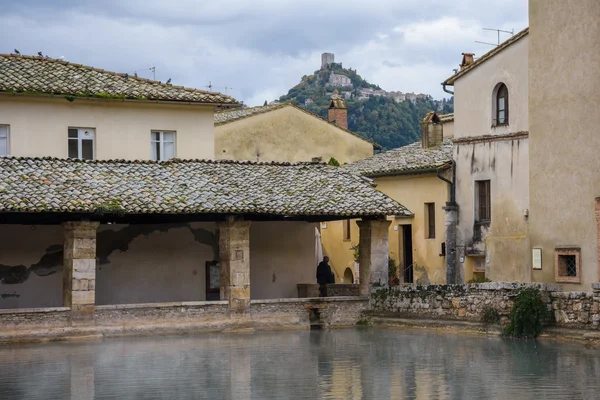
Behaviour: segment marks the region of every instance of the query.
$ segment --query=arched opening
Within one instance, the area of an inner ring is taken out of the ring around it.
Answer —
[[[347,283],[349,284],[354,283],[354,276],[352,271],[349,267],[345,269],[343,279],[343,283]]]
[[[509,124],[509,95],[507,87],[504,83],[498,83],[494,89],[493,94],[493,115],[492,117],[494,126],[505,125]]]

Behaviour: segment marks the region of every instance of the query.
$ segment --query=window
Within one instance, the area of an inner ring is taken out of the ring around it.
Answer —
[[[351,220],[348,219],[343,221],[343,240],[346,241],[350,241],[351,239]]]
[[[94,143],[95,135],[95,129],[91,128],[68,128],[68,157],[86,160],[95,160],[95,155]]]
[[[501,83],[496,87],[495,104],[496,113],[495,118],[496,122],[495,125],[508,125],[509,112],[508,93],[507,88],[505,84]]]
[[[435,239],[435,203],[425,203],[425,218],[426,234],[426,238],[431,239]]]
[[[580,248],[557,248],[555,251],[555,280],[559,283],[580,283]]]
[[[0,156],[8,156],[9,154],[9,126],[7,125],[0,125]]]
[[[175,132],[157,131],[151,131],[151,154],[152,160],[157,161],[161,161],[170,159],[175,157]]]
[[[491,199],[490,184],[490,180],[484,180],[480,181],[476,181],[476,197],[475,201],[476,211],[476,221],[481,222],[489,222],[491,219]]]

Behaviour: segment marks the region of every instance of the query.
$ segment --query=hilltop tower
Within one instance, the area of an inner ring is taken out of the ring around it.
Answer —
[[[326,68],[330,65],[334,63],[334,54],[332,53],[322,53],[322,62],[321,69],[325,69]]]

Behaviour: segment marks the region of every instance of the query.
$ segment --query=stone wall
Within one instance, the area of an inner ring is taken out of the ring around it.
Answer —
[[[600,323],[600,284],[592,284],[593,292],[563,292],[561,286],[549,284],[492,282],[490,283],[459,285],[403,285],[389,289],[379,289],[373,293],[371,301],[371,310],[374,314],[394,316],[405,318],[455,320],[481,322],[486,308],[493,308],[498,312],[501,324],[507,320],[514,302],[521,290],[532,287],[540,289],[543,298],[547,303],[548,309],[553,311],[553,324],[558,327],[581,329],[597,329]]]
[[[67,339],[80,337],[97,338],[108,336],[143,334],[190,333],[205,331],[295,329],[308,329],[312,325],[318,325],[322,327],[334,327],[353,326],[363,318],[363,313],[368,309],[369,301],[366,297],[344,298],[332,298],[251,300],[249,309],[244,312],[229,312],[227,301],[154,303],[143,304],[99,305],[95,307],[94,324],[86,325],[72,324],[71,310],[65,307],[57,308],[6,310],[0,310],[0,342]]]
[[[327,284],[326,289],[327,297],[352,296],[359,296],[359,284]],[[309,298],[320,297],[319,286],[318,284],[297,284],[298,294],[298,298]]]
[[[71,315],[70,308],[66,307],[57,307],[53,308],[22,309],[12,310],[0,310],[0,332],[9,329],[25,329],[33,327],[44,327],[49,328],[66,326],[70,324],[70,319]]]

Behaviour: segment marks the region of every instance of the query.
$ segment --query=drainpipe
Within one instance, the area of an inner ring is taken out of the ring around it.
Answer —
[[[443,208],[445,212],[446,259],[446,284],[453,284],[457,283],[456,274],[456,261],[457,255],[456,248],[457,236],[458,208],[455,197],[456,167],[454,160],[453,160],[451,165],[452,171],[452,181],[440,175],[440,170],[438,169],[436,174],[438,178],[450,185],[450,199]]]
[[[443,90],[443,91],[452,95],[454,95],[454,92],[449,90],[445,87],[448,85],[444,82],[442,82]]]

